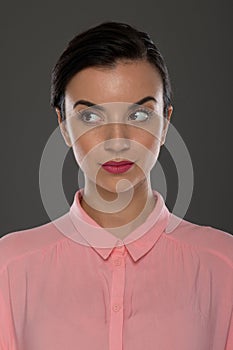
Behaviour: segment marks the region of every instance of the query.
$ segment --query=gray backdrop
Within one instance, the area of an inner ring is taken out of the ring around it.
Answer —
[[[40,158],[47,140],[57,125],[56,115],[49,106],[50,94],[50,76],[52,68],[68,41],[78,32],[106,20],[124,21],[150,33],[164,55],[170,73],[174,94],[174,110],[172,121],[184,140],[191,156],[195,177],[193,197],[184,219],[195,223],[215,227],[233,234],[232,223],[232,197],[233,193],[232,146],[233,125],[232,120],[232,69],[233,53],[232,36],[233,30],[232,1],[164,1],[142,2],[98,1],[94,4],[87,1],[51,1],[47,2],[23,1],[1,5],[1,143],[0,220],[1,224],[0,235],[40,225],[50,220],[43,206],[40,195],[38,178]],[[159,160],[165,172],[168,186],[167,206],[172,211],[176,198],[178,184],[175,164],[165,147],[161,152]],[[68,151],[63,170],[63,184],[67,200],[71,205],[77,186],[77,172],[72,151]],[[60,215],[64,214],[61,208]]]

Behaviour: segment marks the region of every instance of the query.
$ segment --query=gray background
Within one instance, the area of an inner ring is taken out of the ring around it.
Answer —
[[[179,1],[127,2],[96,1],[96,5],[86,1],[68,1],[43,2],[24,1],[6,4],[1,9],[1,98],[1,125],[0,220],[1,224],[0,235],[37,226],[50,221],[41,201],[39,187],[39,167],[41,155],[48,138],[57,125],[56,113],[49,107],[50,93],[50,75],[53,66],[69,40],[80,31],[106,20],[124,21],[150,33],[154,41],[159,47],[167,63],[174,92],[174,110],[172,121],[188,147],[194,167],[195,185],[192,200],[185,216],[186,220],[203,225],[212,226],[233,234],[232,223],[232,197],[233,193],[232,146],[233,125],[232,120],[232,66],[233,58],[232,35],[233,31],[232,6],[230,1]],[[169,153],[163,147],[159,160],[167,177],[168,193],[166,203],[171,211],[176,200],[177,188],[177,176],[175,166]],[[71,205],[77,186],[77,172],[72,151],[69,151],[63,169],[63,183],[67,200]],[[60,215],[64,214],[61,207]]]

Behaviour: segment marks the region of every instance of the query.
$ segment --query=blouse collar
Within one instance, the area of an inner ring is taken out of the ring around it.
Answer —
[[[129,234],[123,239],[117,237],[102,227],[85,212],[81,205],[81,199],[85,188],[80,188],[75,194],[74,199],[69,211],[70,218],[75,228],[85,241],[87,245],[91,246],[103,259],[107,259],[114,248],[115,249],[123,254],[126,248],[128,252],[132,257],[134,261],[136,261],[148,252],[157,241],[166,227],[168,223],[170,215],[171,214],[166,206],[162,196],[157,190],[152,190],[156,200],[156,203],[154,208],[147,218],[146,221]]]

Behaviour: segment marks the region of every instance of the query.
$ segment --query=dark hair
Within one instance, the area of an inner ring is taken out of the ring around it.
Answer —
[[[104,22],[81,33],[76,36],[69,42],[67,47],[58,60],[52,72],[51,87],[51,105],[54,109],[56,107],[60,110],[63,121],[65,118],[65,108],[64,104],[65,98],[65,89],[68,83],[74,75],[83,69],[94,66],[99,67],[106,67],[113,68],[120,59],[131,60],[146,60],[157,68],[161,76],[163,83],[164,116],[166,117],[169,105],[171,105],[171,97],[172,93],[170,81],[167,68],[164,59],[156,45],[153,42],[148,34],[137,29],[127,24],[126,23],[113,22]]]

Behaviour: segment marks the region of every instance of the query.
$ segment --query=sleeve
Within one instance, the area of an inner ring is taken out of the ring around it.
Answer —
[[[232,350],[233,348],[233,305],[232,307],[231,318],[229,327],[227,341],[226,345],[225,350]]]
[[[8,280],[6,271],[0,274],[0,350],[17,350],[16,343],[16,339],[14,326],[11,309],[10,304],[11,306],[10,293],[7,282]]]

